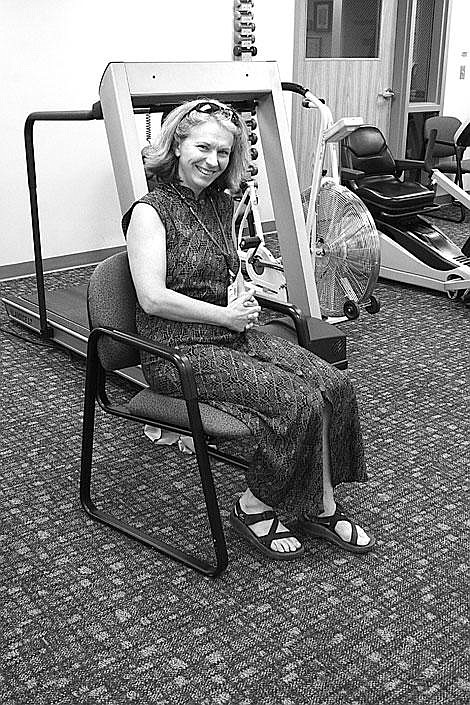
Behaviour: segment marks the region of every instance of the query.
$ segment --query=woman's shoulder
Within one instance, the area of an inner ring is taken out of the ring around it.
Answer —
[[[125,213],[122,219],[122,226],[124,234],[126,236],[134,208],[140,204],[148,204],[157,212],[165,227],[169,226],[171,219],[170,217],[173,209],[172,191],[168,184],[157,183],[153,189],[133,203],[129,210]]]
[[[165,204],[174,200],[174,193],[172,188],[170,184],[162,183],[157,182],[154,187],[146,195],[141,198],[138,202],[148,203],[152,205],[160,204]]]

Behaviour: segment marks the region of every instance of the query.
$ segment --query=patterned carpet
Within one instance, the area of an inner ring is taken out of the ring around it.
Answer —
[[[306,557],[292,564],[273,564],[247,546],[227,525],[230,566],[221,578],[212,582],[89,520],[79,506],[78,488],[84,361],[60,349],[39,345],[36,337],[9,323],[3,309],[0,313],[3,372],[1,455],[2,575],[1,579],[0,698],[1,705],[124,705],[128,703],[168,705],[459,705],[470,702],[470,676],[468,666],[468,567],[470,416],[470,308],[424,289],[380,282],[381,313],[341,325],[348,335],[350,373],[358,392],[370,474],[368,485],[338,488],[338,498],[377,538],[377,549],[366,557],[343,553],[321,540],[306,540]],[[137,427],[99,416],[95,462],[99,477],[95,491],[124,514],[204,553],[209,543],[193,460],[171,449],[153,446]],[[244,482],[240,473],[220,464],[215,472],[225,520]],[[85,282],[89,268],[47,276],[50,287]],[[3,283],[2,294],[26,291],[33,286],[31,279]],[[462,245],[469,226],[440,225]],[[5,331],[17,331],[33,342],[17,339]],[[116,393],[125,394],[125,387],[117,380]]]

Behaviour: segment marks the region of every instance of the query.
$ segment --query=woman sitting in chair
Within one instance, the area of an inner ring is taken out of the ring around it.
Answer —
[[[264,554],[274,559],[295,559],[305,552],[300,540],[279,521],[276,511],[298,520],[296,527],[309,536],[322,537],[351,552],[369,552],[376,541],[345,515],[334,500],[334,487],[340,483],[367,480],[355,393],[346,375],[305,349],[256,328],[260,310],[252,288],[245,288],[239,269],[238,255],[231,236],[232,198],[226,191],[237,191],[248,167],[249,147],[246,126],[237,112],[216,100],[202,100],[185,103],[171,112],[163,123],[160,138],[145,166],[156,178],[157,187],[132,206],[123,219],[131,271],[138,299],[137,328],[140,335],[179,349],[192,363],[200,400],[239,418],[251,429],[256,446],[246,479],[248,487],[235,505],[230,517],[233,527]],[[150,387],[160,393],[177,397],[181,395],[177,372],[170,363],[143,352],[142,369]]]

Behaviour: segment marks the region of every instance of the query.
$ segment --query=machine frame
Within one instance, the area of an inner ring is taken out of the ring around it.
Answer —
[[[277,63],[271,62],[214,62],[141,63],[111,62],[104,71],[99,88],[100,102],[94,104],[91,111],[51,111],[30,113],[25,122],[25,144],[36,272],[37,298],[7,297],[2,300],[12,320],[80,354],[85,354],[88,335],[86,308],[86,286],[45,292],[34,152],[33,128],[37,121],[86,120],[104,119],[120,204],[123,214],[137,198],[148,192],[135,114],[148,112],[150,105],[153,112],[199,97],[215,98],[235,104],[256,103],[256,114],[283,263],[289,288],[289,300],[301,308],[305,315],[321,320],[321,315],[315,283],[314,262],[310,252],[289,128]]]
[[[300,307],[306,315],[321,318],[314,274],[314,262],[310,252],[289,128],[277,62],[246,62],[190,63],[112,63],[107,66],[100,83],[100,97],[122,213],[147,191],[133,109],[133,105],[142,101],[161,104],[206,97],[211,97],[234,104],[248,100],[256,102],[256,114],[276,226],[289,292],[289,300]]]

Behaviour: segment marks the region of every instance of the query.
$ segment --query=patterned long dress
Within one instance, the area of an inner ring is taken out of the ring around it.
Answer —
[[[138,334],[177,348],[189,358],[194,370],[200,400],[237,417],[252,430],[255,447],[246,480],[255,497],[292,517],[322,512],[322,408],[326,399],[331,403],[330,446],[332,484],[367,480],[358,411],[354,390],[347,375],[310,352],[283,339],[268,335],[259,326],[240,333],[215,325],[174,321],[146,314],[137,304],[136,318]],[[226,193],[212,189],[197,200],[189,188],[172,184],[158,184],[154,190],[138,201],[152,206],[157,212],[166,230],[167,252],[167,287],[193,298],[225,307],[230,276],[229,268],[236,273],[239,259],[231,238],[232,200]],[[142,355],[143,373],[151,388],[170,396],[182,396],[175,367],[145,351]],[[126,234],[133,207],[123,217],[123,229]],[[229,262],[224,256],[225,242],[230,243]],[[212,240],[201,226],[201,220],[212,235]],[[227,233],[222,237],[221,224]]]

